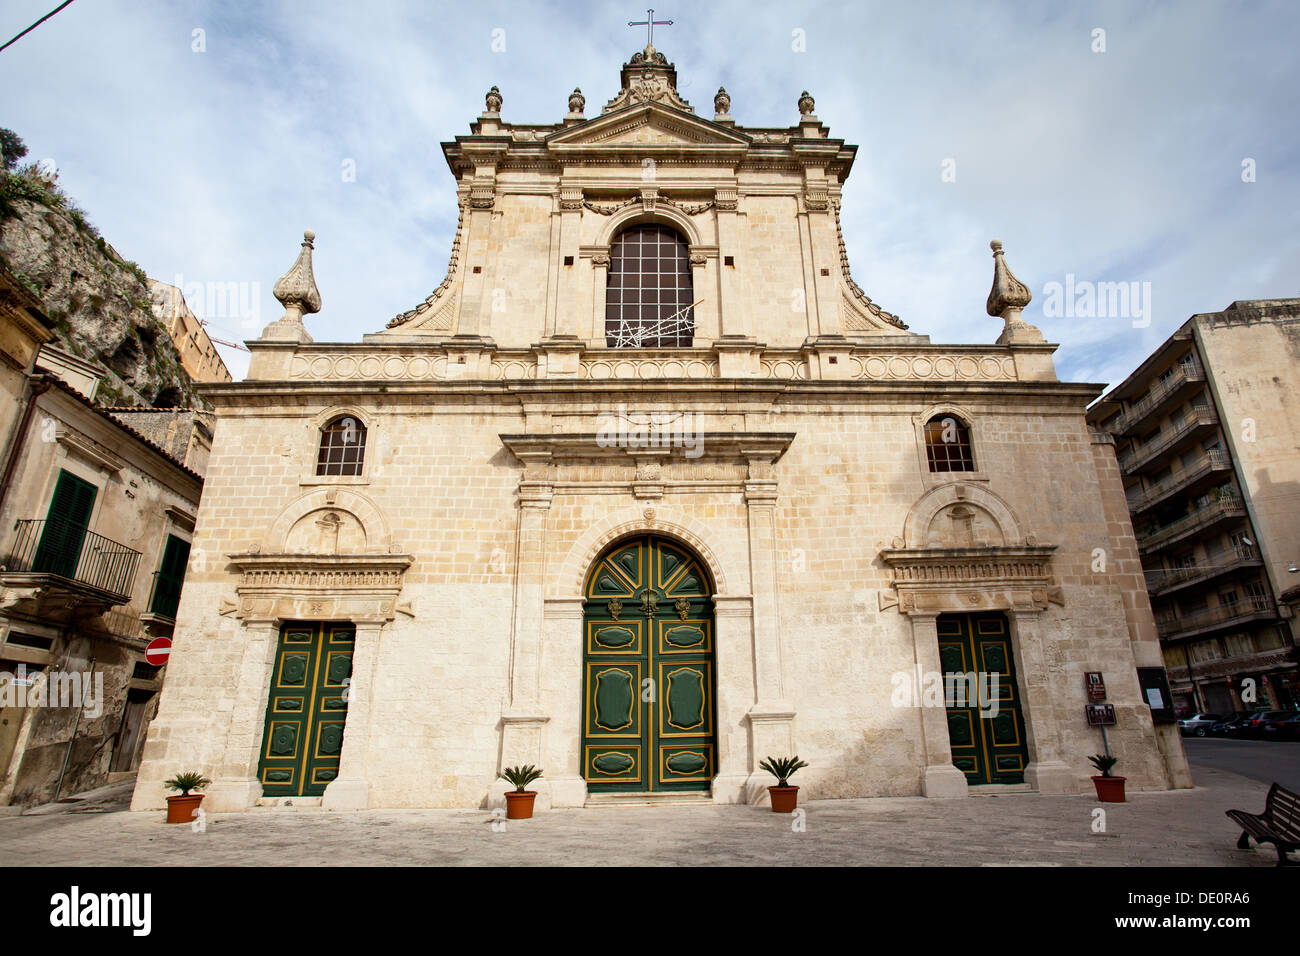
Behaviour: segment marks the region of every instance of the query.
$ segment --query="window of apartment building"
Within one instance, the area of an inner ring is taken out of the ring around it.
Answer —
[[[1181,406],[1172,411],[1169,416],[1169,424],[1171,428],[1177,428],[1182,424],[1187,413],[1185,408]]]
[[[1194,567],[1197,562],[1196,556],[1194,551],[1190,551],[1171,557],[1169,566],[1175,570],[1188,569]]]
[[[1219,602],[1221,606],[1232,606],[1237,604],[1240,598],[1238,591],[1235,589],[1229,589],[1219,592]]]
[[[1237,553],[1245,556],[1254,555],[1254,547],[1246,542],[1254,540],[1249,538],[1246,532],[1234,532],[1229,535],[1229,544]]]
[[[1258,650],[1263,651],[1270,650],[1286,646],[1287,642],[1282,626],[1263,628],[1255,634],[1255,642]]]
[[[1248,583],[1246,590],[1249,597],[1258,601],[1263,601],[1268,599],[1268,594],[1267,590],[1261,581],[1255,580]]]
[[[1190,651],[1192,659],[1197,662],[1213,660],[1221,658],[1222,654],[1217,641],[1212,640],[1197,643],[1190,646]]]
[[[1227,656],[1234,657],[1246,656],[1255,653],[1254,642],[1249,634],[1241,633],[1235,633],[1227,636],[1224,640]]]

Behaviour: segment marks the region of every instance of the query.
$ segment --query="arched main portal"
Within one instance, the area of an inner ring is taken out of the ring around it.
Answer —
[[[712,600],[713,588],[702,562],[683,544],[656,535],[644,534],[615,543],[596,560],[586,578],[583,629],[582,765],[589,792],[707,791],[716,772],[715,643]]]

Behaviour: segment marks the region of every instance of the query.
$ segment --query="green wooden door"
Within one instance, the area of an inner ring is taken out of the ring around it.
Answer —
[[[347,694],[356,631],[352,624],[302,623],[282,626],[272,674],[259,772],[264,796],[319,796],[338,773],[347,708]]]
[[[618,544],[597,561],[587,578],[583,631],[583,772],[590,792],[707,791],[716,772],[714,644],[711,586],[702,566],[683,546],[656,537],[645,536]]]
[[[1028,757],[1011,645],[1005,616],[998,614],[939,616],[937,623],[941,666],[944,673],[949,734],[953,764],[966,774],[968,784],[1023,783]]]
[[[33,563],[33,571],[52,574],[74,579],[97,491],[96,486],[62,469],[56,484]]]

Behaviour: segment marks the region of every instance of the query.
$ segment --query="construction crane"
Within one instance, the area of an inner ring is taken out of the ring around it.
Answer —
[[[250,350],[242,344],[215,337],[207,329],[207,324],[206,320],[199,319],[199,323],[203,328],[209,339],[212,343],[223,345],[247,352]]]

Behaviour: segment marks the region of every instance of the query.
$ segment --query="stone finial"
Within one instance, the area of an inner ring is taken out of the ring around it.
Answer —
[[[286,273],[278,280],[273,289],[273,295],[286,308],[286,318],[293,314],[299,321],[303,315],[319,312],[322,306],[322,300],[314,280],[312,265],[312,254],[315,233],[309,229],[304,231],[304,238],[298,258]]]
[[[731,99],[724,87],[720,86],[718,91],[715,95],[714,101],[716,114],[721,116],[729,114]]]
[[[812,96],[806,90],[802,92],[798,102],[798,108],[801,115],[805,116],[809,116],[813,114],[815,110],[815,102]]]
[[[986,303],[986,310],[990,316],[1001,317],[1004,321],[1004,328],[996,343],[1000,344],[1044,342],[1041,331],[1021,319],[1021,311],[1032,299],[1031,291],[1011,272],[1004,259],[1002,241],[994,238],[990,244],[995,262],[993,284]]]
[[[580,115],[584,113],[586,100],[580,89],[575,86],[575,90],[570,94],[568,102],[570,114]]]
[[[485,111],[490,114],[499,114],[503,103],[503,99],[501,95],[498,87],[494,85],[485,96]]]

